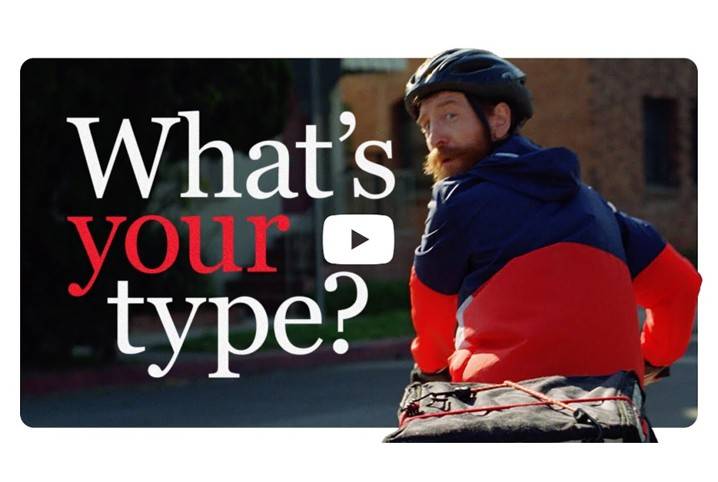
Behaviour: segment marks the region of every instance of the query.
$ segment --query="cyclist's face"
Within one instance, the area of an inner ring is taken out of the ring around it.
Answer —
[[[433,95],[421,101],[417,122],[424,135],[429,153],[424,164],[426,172],[438,180],[463,173],[470,169],[473,165],[488,154],[490,143],[485,129],[463,93],[445,91]]]

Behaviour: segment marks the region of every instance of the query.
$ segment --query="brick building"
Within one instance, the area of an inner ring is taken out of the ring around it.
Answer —
[[[534,96],[535,113],[522,132],[543,146],[565,146],[576,152],[580,159],[583,179],[619,208],[653,223],[672,244],[695,261],[697,254],[697,72],[694,63],[683,59],[514,59],[515,64],[527,74],[527,84]],[[397,172],[398,186],[404,188],[391,196],[399,208],[395,261],[397,276],[404,276],[422,230],[431,179],[421,174],[421,166],[426,150],[420,133],[403,108],[403,85],[422,60],[412,59],[402,65],[406,68],[385,72],[348,72],[339,79],[338,89],[343,106],[356,114],[357,128],[351,138],[352,148],[368,139],[393,139],[393,158],[383,160]]]

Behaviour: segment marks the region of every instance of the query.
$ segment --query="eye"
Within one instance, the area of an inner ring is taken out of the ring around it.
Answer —
[[[447,113],[445,115],[446,120],[450,121],[456,119],[458,116],[458,114],[451,112]]]

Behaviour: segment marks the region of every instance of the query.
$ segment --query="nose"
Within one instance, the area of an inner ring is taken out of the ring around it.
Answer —
[[[445,146],[449,143],[448,135],[447,131],[439,125],[431,127],[430,131],[426,137],[427,147],[431,150],[435,148],[440,148]]]

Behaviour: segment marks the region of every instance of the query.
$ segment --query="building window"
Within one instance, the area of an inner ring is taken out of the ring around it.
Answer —
[[[664,187],[675,187],[679,185],[676,141],[677,137],[676,104],[675,99],[645,97],[643,101],[644,143],[644,158],[646,182],[650,185]]]

